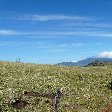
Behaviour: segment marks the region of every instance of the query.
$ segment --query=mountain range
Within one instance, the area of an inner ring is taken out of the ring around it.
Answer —
[[[75,62],[70,61],[68,62],[62,62],[55,65],[69,66],[86,66],[91,63],[95,61],[106,62],[112,62],[112,58],[104,58],[94,57],[90,57],[92,58],[88,58]]]

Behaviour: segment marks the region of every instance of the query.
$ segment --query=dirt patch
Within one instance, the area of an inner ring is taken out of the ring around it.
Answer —
[[[15,108],[19,109],[23,109],[28,103],[25,101],[20,100],[16,100],[16,101],[12,103],[12,106]]]
[[[106,105],[102,112],[112,112],[112,100],[110,103]]]
[[[49,99],[54,99],[55,95],[56,94],[52,93],[48,92],[49,93],[44,93],[43,92],[42,97],[45,97]]]
[[[26,90],[24,93],[25,94],[23,94],[18,98],[19,99],[14,101],[16,102],[12,102],[11,104],[14,108],[21,109],[22,109],[29,103],[25,102],[31,98],[35,97],[36,98],[43,98],[41,97],[46,98],[47,98],[45,101],[46,104],[51,104],[54,99],[56,94],[52,92],[47,92],[42,94],[37,92],[31,91],[27,92]],[[39,99],[38,103],[40,101]]]
[[[41,94],[37,92],[32,92],[34,91],[28,92],[26,90],[22,96],[35,97],[45,97],[49,99],[54,99],[55,95],[55,93],[48,92]]]
[[[32,92],[34,91],[29,92],[25,91],[24,94],[25,96],[32,97],[39,97],[41,95],[37,92]]]

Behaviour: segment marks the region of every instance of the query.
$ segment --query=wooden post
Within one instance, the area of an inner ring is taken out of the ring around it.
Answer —
[[[59,112],[59,100],[61,95],[61,91],[58,89],[56,93],[56,95],[54,101],[54,112]]]

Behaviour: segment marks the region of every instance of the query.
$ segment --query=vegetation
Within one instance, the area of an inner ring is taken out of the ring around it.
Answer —
[[[92,62],[87,65],[87,67],[94,66],[103,66],[107,64],[106,62],[102,62],[95,60],[97,61]]]
[[[66,67],[49,65],[45,65],[27,64],[15,62],[2,62],[1,60],[0,65],[0,111],[3,112],[53,112],[54,108],[53,105],[55,100],[49,97],[45,97],[47,92],[52,94],[55,93],[57,89],[61,90],[60,104],[59,108],[59,112],[101,112],[105,109],[107,104],[109,104],[112,100],[112,90],[110,89],[112,78],[112,66],[105,66],[83,67]],[[16,108],[11,104],[15,104],[14,102],[18,101],[18,103],[23,94],[22,100],[24,100],[22,103],[26,102],[25,107],[20,109]],[[32,91],[34,92],[32,96],[34,97],[31,97],[28,96],[28,92],[30,92]],[[39,93],[39,95],[35,95],[34,93]],[[27,96],[23,95],[25,93]]]
[[[97,66],[112,66],[112,62],[110,62],[104,61],[104,62],[96,60],[97,61],[94,61],[88,64],[86,67]]]

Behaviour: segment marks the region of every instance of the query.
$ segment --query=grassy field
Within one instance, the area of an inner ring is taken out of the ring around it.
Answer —
[[[108,103],[112,101],[112,90],[109,89],[109,84],[112,80],[112,66],[94,67],[65,67],[49,65],[44,65],[28,64],[13,62],[2,62],[1,60],[0,65],[0,111],[3,112],[53,112],[54,110],[53,103],[54,105],[54,99],[46,97],[43,97],[42,94],[49,93],[55,93],[57,89],[60,89],[62,93],[60,100],[59,112],[104,112],[102,111]],[[26,90],[28,92],[32,91],[41,94],[40,96],[36,97],[31,97],[23,96],[22,99],[28,103],[24,108],[20,109],[15,108],[12,104],[14,102],[22,96]],[[108,112],[112,112],[112,111],[108,111]]]

